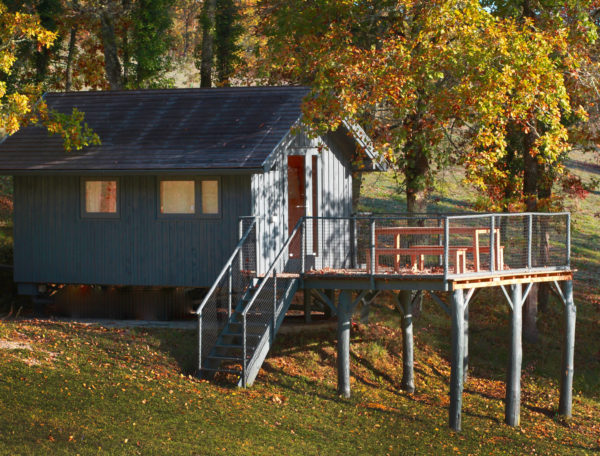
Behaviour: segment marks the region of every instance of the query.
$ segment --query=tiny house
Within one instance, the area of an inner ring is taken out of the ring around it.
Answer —
[[[302,124],[301,103],[309,90],[301,87],[258,87],[250,88],[189,89],[55,93],[45,95],[49,107],[68,114],[75,107],[85,113],[85,120],[100,137],[101,145],[66,153],[60,138],[37,126],[28,126],[0,144],[0,174],[14,176],[14,279],[21,293],[34,295],[42,284],[81,284],[164,287],[210,287],[239,239],[240,216],[257,217],[258,268],[266,266],[301,216],[348,216],[352,211],[352,166],[358,151],[365,152],[362,169],[374,169],[377,165],[369,149],[367,137],[359,127],[345,122],[338,130],[319,137],[308,135]]]

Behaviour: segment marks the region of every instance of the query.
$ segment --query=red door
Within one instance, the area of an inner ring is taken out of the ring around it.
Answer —
[[[288,156],[288,222],[290,235],[300,218],[306,215],[306,193],[305,170],[305,156]],[[292,242],[290,249],[290,256],[299,256],[300,252],[300,243]]]

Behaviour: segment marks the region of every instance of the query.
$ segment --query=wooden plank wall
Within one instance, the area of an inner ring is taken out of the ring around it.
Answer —
[[[320,191],[318,196],[319,200],[319,206],[318,215],[325,217],[349,217],[352,213],[352,181],[351,166],[349,160],[349,151],[343,151],[341,145],[329,138],[325,138],[325,145],[319,155],[318,170],[319,175],[318,184]],[[316,264],[320,267],[344,268],[350,267],[350,223],[346,220],[324,220],[320,223],[319,244],[319,257]]]
[[[80,214],[80,178],[76,176],[19,176],[14,178],[15,196],[14,231],[15,255],[14,281],[24,283],[63,283],[117,285],[205,287],[211,285],[236,244],[238,237],[238,216],[251,214],[250,175],[221,176],[222,218],[166,219],[157,217],[157,178],[153,176],[120,176],[120,218],[116,220],[82,218]]]
[[[252,183],[254,213],[258,215],[260,247],[259,260],[259,269],[262,273],[269,267],[272,260],[288,237],[287,162],[287,155],[306,155],[306,180],[309,187],[307,193],[307,211],[316,216],[349,216],[352,212],[352,178],[349,160],[349,151],[344,150],[342,145],[332,140],[324,141],[310,138],[302,131],[293,135],[289,135],[280,146],[274,166],[268,173],[254,175]],[[349,223],[345,221],[323,221],[319,223],[318,252],[314,266],[349,267],[350,251],[349,246],[350,240]],[[312,208],[311,168],[313,155],[317,155],[318,208]],[[308,235],[309,249],[312,245],[312,236]]]
[[[253,214],[257,216],[258,264],[259,273],[265,272],[287,238],[289,229],[288,222],[287,179],[287,159],[289,144],[293,137],[289,133],[282,143],[278,146],[274,163],[268,172],[261,174],[253,174],[252,179],[252,202]]]

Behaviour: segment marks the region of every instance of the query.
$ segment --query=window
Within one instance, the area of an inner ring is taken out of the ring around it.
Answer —
[[[220,181],[217,179],[183,179],[159,180],[159,215],[166,216],[178,215],[189,216],[218,216],[220,212],[220,198],[219,191]]]
[[[83,183],[83,214],[94,216],[117,216],[118,212],[118,182],[116,179],[112,180],[101,180],[85,179]]]
[[[182,180],[172,181],[160,181],[160,214],[195,214],[195,183],[193,180],[187,181]]]
[[[202,193],[202,214],[219,214],[218,180],[202,180],[201,195]]]

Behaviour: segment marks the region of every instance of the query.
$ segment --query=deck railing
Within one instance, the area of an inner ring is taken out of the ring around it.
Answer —
[[[256,340],[249,338],[249,328],[270,328],[273,333],[277,328],[277,323],[281,316],[282,311],[287,299],[292,296],[286,296],[293,281],[298,280],[303,267],[299,254],[302,248],[303,230],[303,221],[299,220],[286,241],[275,256],[266,272],[262,274],[260,279],[241,312],[242,324],[242,386],[246,386],[248,378],[248,361],[261,347],[255,344]],[[274,338],[274,332],[271,337],[271,342]]]
[[[234,307],[253,284],[257,268],[256,223],[255,217],[241,217],[239,223],[239,234],[240,240],[212,286],[195,312],[198,317],[198,354],[199,358],[198,365],[201,370],[204,365],[204,361],[217,342],[218,337],[232,313]]]
[[[570,268],[570,215],[566,213],[502,213],[504,214],[430,215],[426,214],[414,216],[394,215],[360,215],[352,217],[304,217],[302,260],[304,273],[358,274],[407,276],[422,275],[442,276],[446,279],[469,276],[498,275],[516,272],[565,270]]]

